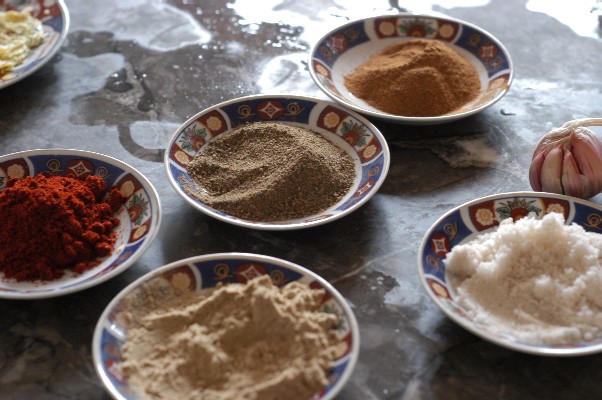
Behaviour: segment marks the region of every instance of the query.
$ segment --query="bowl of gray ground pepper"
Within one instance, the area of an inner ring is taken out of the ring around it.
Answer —
[[[389,150],[385,139],[376,127],[360,115],[331,102],[303,96],[258,95],[239,98],[215,105],[194,115],[176,130],[167,145],[164,162],[169,182],[181,197],[196,209],[214,218],[234,225],[263,230],[292,230],[321,225],[346,216],[368,201],[378,190],[386,177],[390,162]]]

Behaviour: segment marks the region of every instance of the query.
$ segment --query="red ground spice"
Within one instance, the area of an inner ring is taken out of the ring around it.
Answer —
[[[34,177],[14,178],[7,181],[7,188],[0,192],[0,214],[2,218],[0,225],[0,269],[6,277],[21,281],[46,281],[60,278],[68,269],[78,274],[99,264],[98,258],[108,255],[112,251],[115,238],[114,228],[119,224],[119,220],[112,216],[126,199],[117,189],[112,188],[106,198],[107,184],[103,179],[97,176],[89,176],[84,179],[65,176],[39,174]]]

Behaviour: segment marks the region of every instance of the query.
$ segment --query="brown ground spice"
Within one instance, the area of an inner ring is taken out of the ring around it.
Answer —
[[[216,138],[188,164],[187,170],[198,186],[197,190],[188,189],[188,193],[216,209],[241,218],[253,221],[275,221],[307,217],[336,204],[350,190],[355,178],[355,165],[351,156],[316,132],[284,123],[262,122],[243,125],[233,130],[230,134]]]
[[[433,40],[413,40],[389,47],[382,52],[371,57],[353,72],[345,77],[345,85],[351,93],[379,110],[396,115],[426,117],[448,114],[474,99],[480,93],[480,80],[474,67],[451,49],[441,42]]]

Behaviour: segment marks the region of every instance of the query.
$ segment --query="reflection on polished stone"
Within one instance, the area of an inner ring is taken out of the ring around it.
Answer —
[[[417,249],[427,228],[446,211],[464,202],[490,194],[530,189],[527,173],[535,143],[543,133],[574,118],[599,116],[602,102],[600,66],[602,43],[599,37],[580,35],[557,18],[531,9],[536,2],[522,0],[410,2],[380,0],[365,2],[333,0],[290,1],[174,0],[66,0],[73,24],[60,54],[40,71],[0,92],[0,141],[4,153],[36,148],[66,147],[101,152],[129,163],[146,175],[159,191],[164,217],[156,242],[130,270],[94,288],[61,298],[33,301],[0,301],[0,399],[108,399],[91,363],[92,330],[102,310],[122,288],[145,273],[170,262],[195,255],[234,251],[258,253],[283,258],[311,269],[326,278],[348,299],[358,319],[362,343],[359,362],[349,382],[337,399],[573,399],[602,397],[602,358],[595,356],[567,359],[542,358],[511,352],[479,339],[446,319],[421,288],[416,262]],[[287,93],[325,98],[307,72],[307,57],[313,42],[336,26],[364,16],[427,9],[477,24],[505,44],[515,63],[516,78],[508,94],[491,108],[464,120],[437,126],[405,126],[373,121],[386,137],[391,151],[391,169],[381,190],[357,212],[330,224],[301,232],[260,232],[227,225],[196,212],[175,193],[166,180],[163,162],[164,145],[174,129],[200,110],[229,99],[260,93]],[[580,20],[590,18],[581,11]]]

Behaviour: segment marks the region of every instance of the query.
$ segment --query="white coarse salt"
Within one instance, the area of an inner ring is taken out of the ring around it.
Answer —
[[[577,224],[566,225],[562,214],[552,212],[539,219],[525,217],[514,222],[510,219],[503,220],[495,231],[487,232],[466,243],[455,246],[445,259],[446,271],[451,286],[455,288],[455,299],[476,322],[486,325],[492,330],[510,335],[521,341],[536,343],[561,344],[578,341],[587,341],[602,335],[602,268],[601,264],[602,234],[586,231]]]

